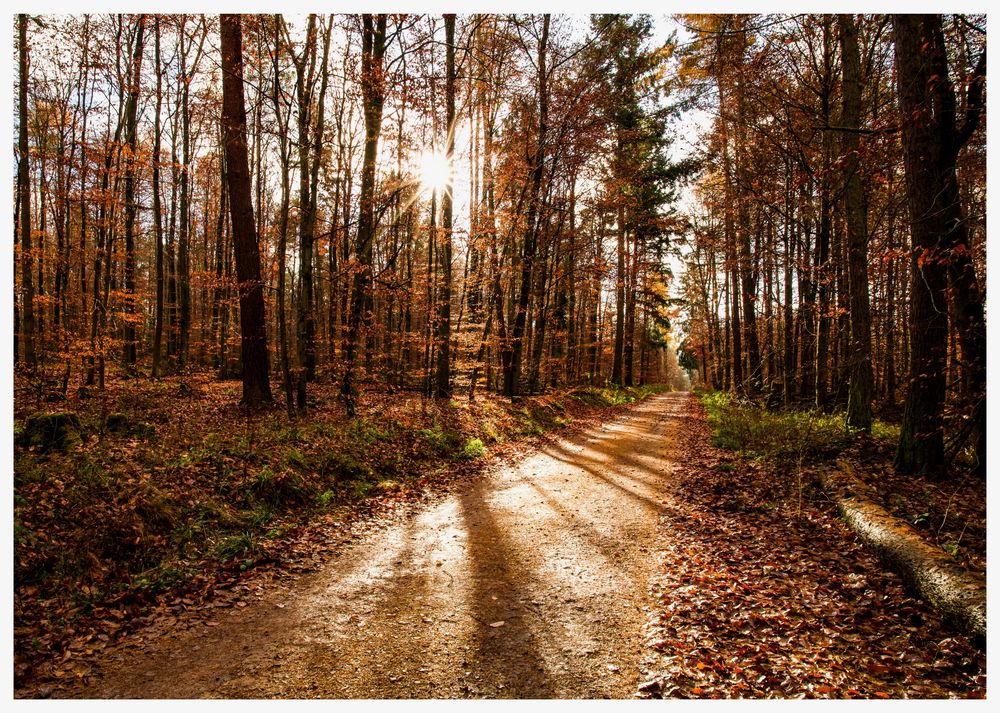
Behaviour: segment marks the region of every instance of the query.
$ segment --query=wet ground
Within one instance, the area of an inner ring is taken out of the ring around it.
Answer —
[[[666,394],[645,401],[611,422],[552,442],[514,465],[499,465],[397,523],[355,541],[316,572],[288,585],[274,582],[248,607],[218,610],[216,619],[146,639],[141,650],[117,649],[103,654],[87,687],[74,692],[83,697],[195,698],[276,698],[631,697],[638,687],[643,649],[642,628],[650,612],[649,583],[657,565],[655,536],[666,485],[677,464],[677,418],[691,398],[688,394]]]

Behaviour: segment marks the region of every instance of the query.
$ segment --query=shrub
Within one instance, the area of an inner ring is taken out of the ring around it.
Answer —
[[[481,439],[477,438],[470,438],[464,444],[461,455],[464,460],[473,460],[481,457],[485,455],[486,449]]]

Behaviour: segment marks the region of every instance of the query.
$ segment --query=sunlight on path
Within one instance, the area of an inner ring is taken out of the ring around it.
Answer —
[[[672,393],[648,400],[613,422],[549,444],[514,466],[499,466],[399,524],[363,537],[315,574],[300,580],[296,591],[265,596],[259,605],[223,614],[220,626],[152,644],[142,665],[107,671],[104,683],[86,695],[173,697],[631,697],[637,685],[648,580],[656,564],[648,549],[653,545],[665,478],[672,472],[673,420],[685,396]],[[193,660],[190,654],[195,646],[213,654]]]

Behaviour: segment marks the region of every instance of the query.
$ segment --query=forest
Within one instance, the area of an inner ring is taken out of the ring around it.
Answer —
[[[84,17],[43,23],[33,61],[18,146],[34,160],[19,163],[17,230],[21,233],[15,327],[19,365],[47,368],[63,388],[82,371],[86,385],[102,384],[109,374],[159,375],[200,368],[248,379],[243,401],[252,406],[272,399],[266,376],[273,369],[291,414],[307,410],[308,385],[318,378],[337,379],[348,402],[367,380],[447,398],[457,389],[474,397],[476,386],[512,396],[566,383],[639,383],[663,378],[669,303],[664,265],[671,225],[663,210],[691,162],[669,163],[662,73],[669,53],[644,49],[651,23],[619,17],[594,18],[594,36],[580,42],[570,21],[482,17],[456,28],[454,18],[310,18],[293,27],[280,16],[245,17],[231,57],[221,45],[225,29],[212,17]],[[226,104],[225,77],[242,77]]]
[[[13,198],[14,684],[17,697],[262,698],[985,697],[986,383],[986,15],[299,14],[21,14],[14,16]],[[229,652],[188,671],[175,662],[203,645]]]

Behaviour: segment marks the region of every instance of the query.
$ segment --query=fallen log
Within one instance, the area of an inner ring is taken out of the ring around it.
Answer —
[[[886,565],[898,574],[912,591],[939,611],[943,616],[980,646],[985,646],[986,628],[986,579],[970,572],[959,565],[943,550],[929,543],[909,524],[893,516],[873,500],[871,488],[857,478],[849,464],[839,460],[836,467],[823,469],[820,474],[821,482],[828,495],[834,500],[843,519]]]

